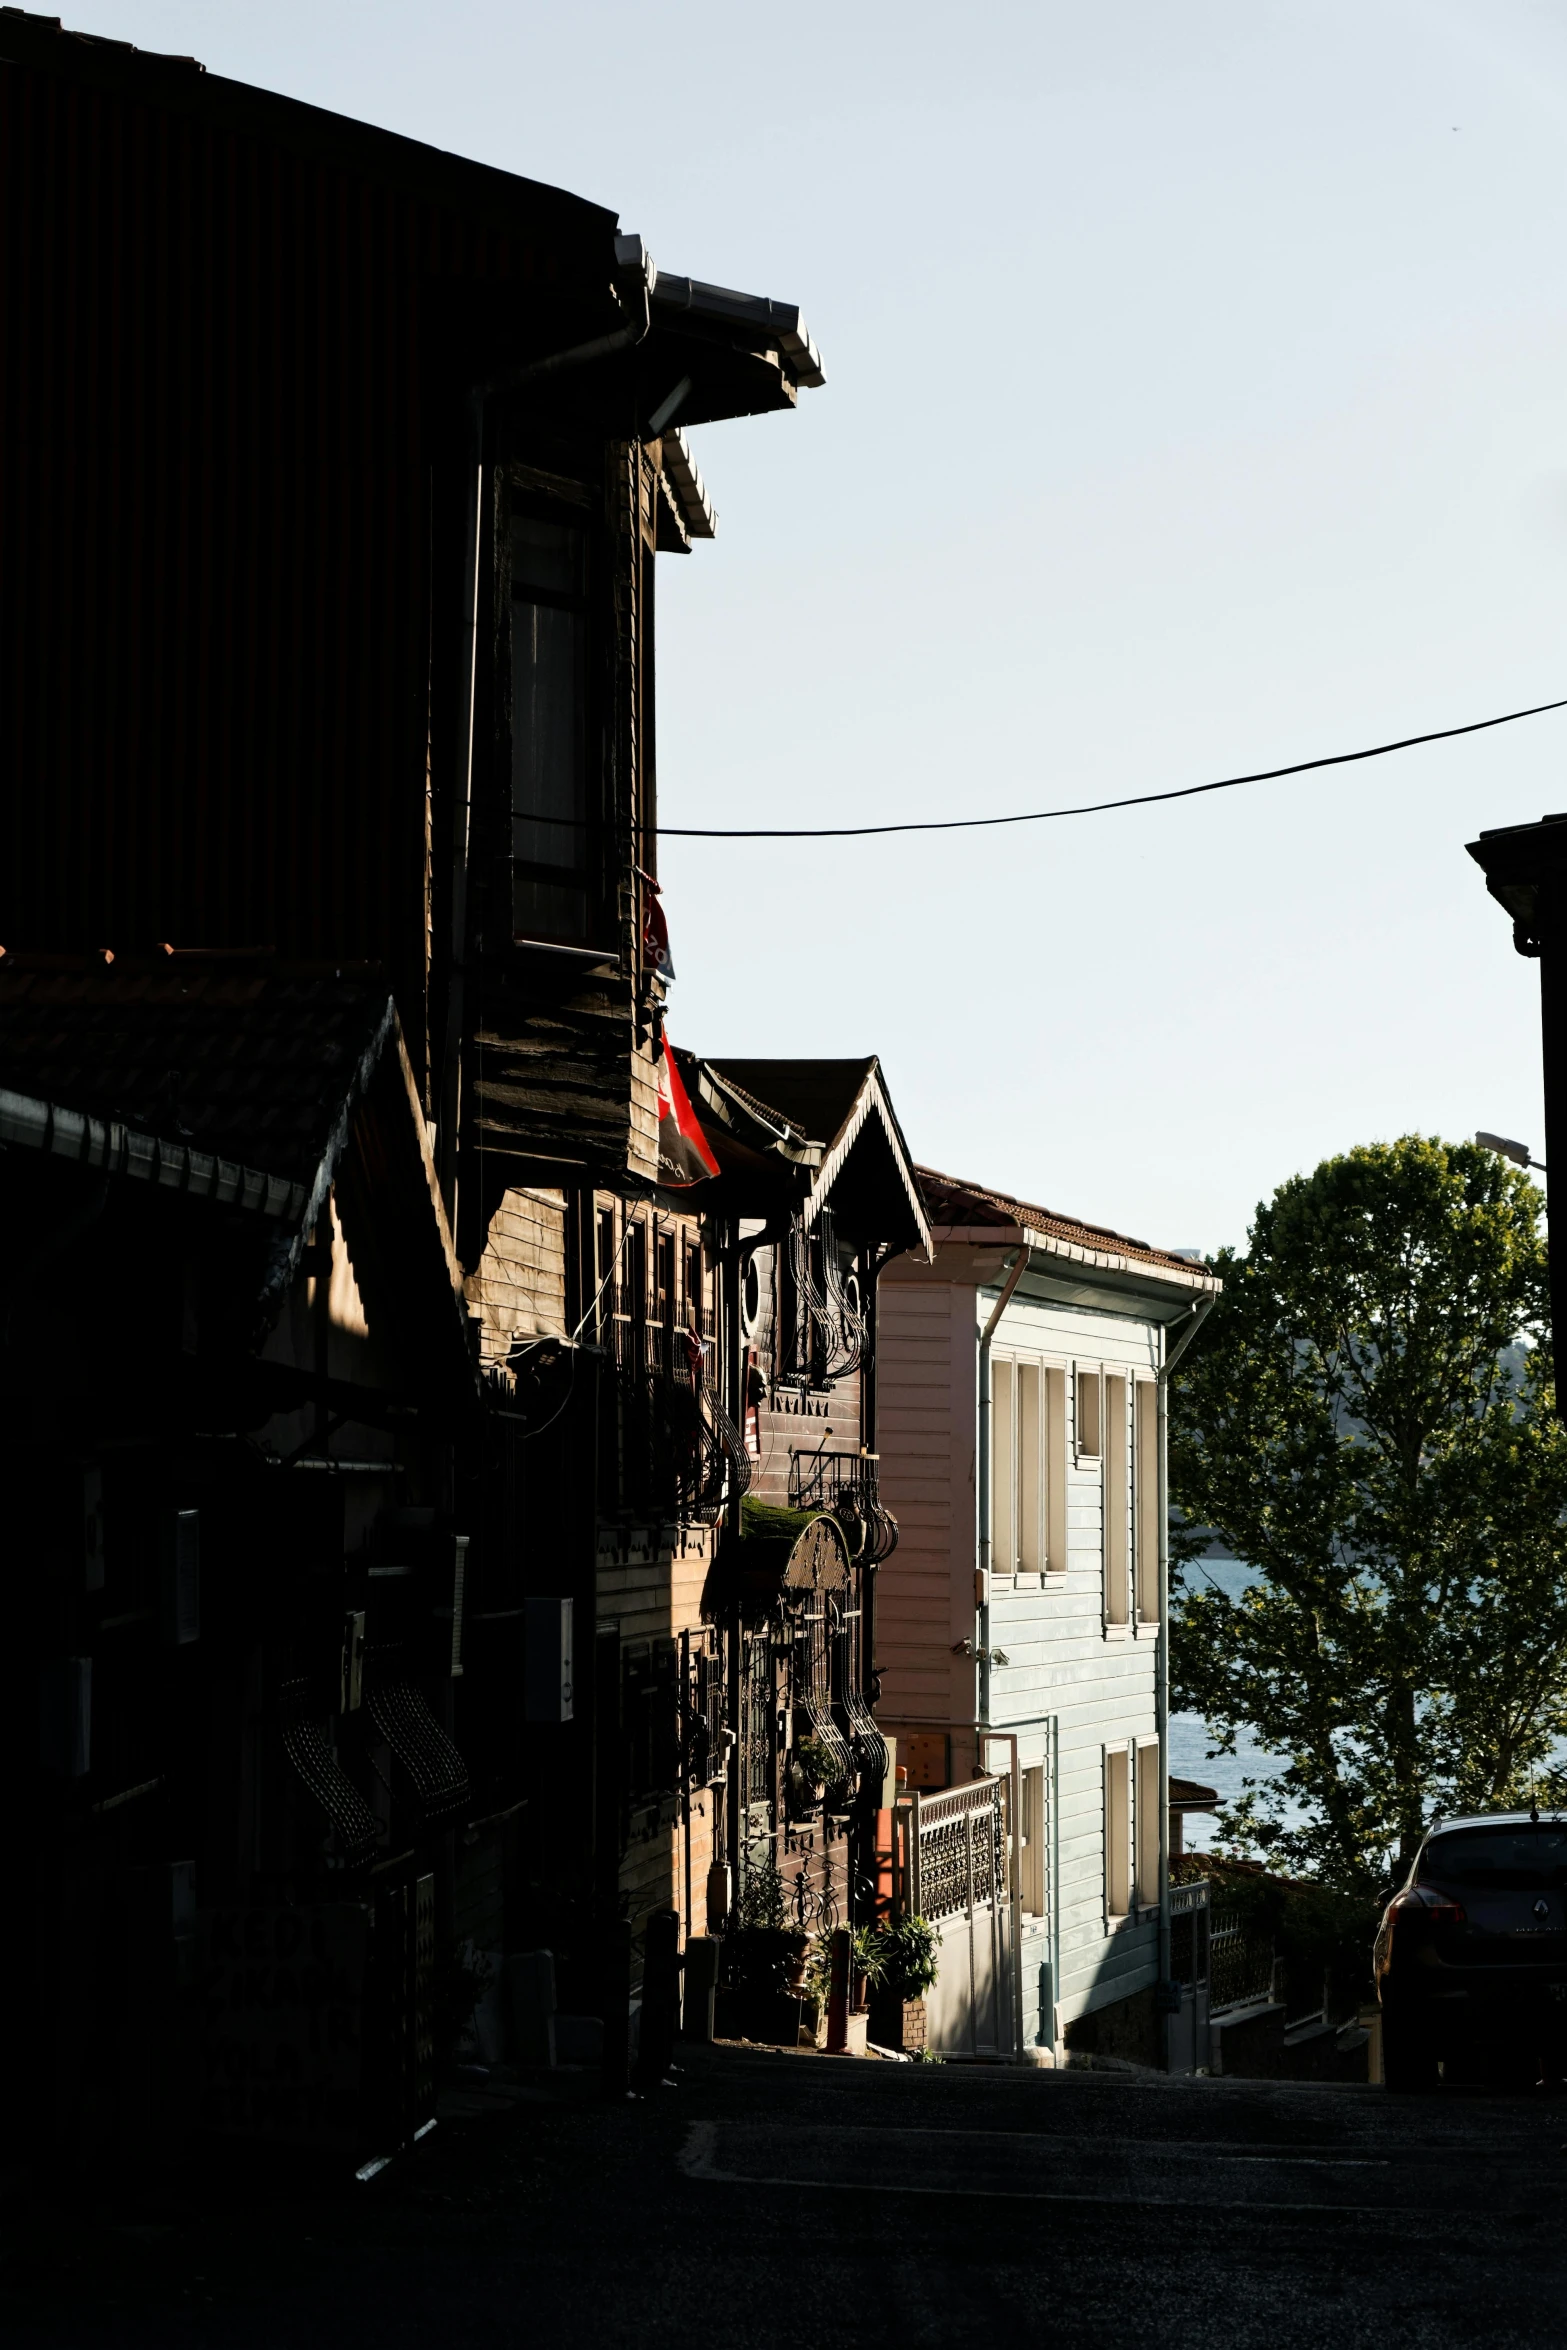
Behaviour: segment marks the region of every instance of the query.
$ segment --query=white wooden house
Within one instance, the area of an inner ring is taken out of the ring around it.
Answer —
[[[879,1489],[902,1529],[898,1549],[878,1577],[875,1626],[880,1721],[909,1777],[905,1813],[925,1818],[924,1841],[954,1836],[934,1791],[991,1782],[1012,1858],[988,1916],[958,1898],[959,1869],[928,1865],[926,1879],[943,1884],[943,1969],[931,2007],[936,2046],[1017,2055],[1066,2047],[1163,2063],[1158,1984],[1168,1975],[1165,1374],[1204,1316],[1220,1284],[1196,1261],[923,1169],[934,1261],[903,1257],[886,1267],[879,1288]]]

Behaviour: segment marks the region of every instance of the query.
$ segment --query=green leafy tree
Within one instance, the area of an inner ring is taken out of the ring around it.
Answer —
[[[1567,1718],[1567,1448],[1551,1397],[1543,1197],[1522,1172],[1480,1147],[1412,1137],[1333,1158],[1259,1206],[1247,1252],[1215,1259],[1225,1292],[1172,1386],[1169,1458],[1178,1590],[1171,1649],[1175,1702],[1202,1712],[1227,1753],[1243,1729],[1287,1764],[1277,1782],[1252,1782],[1231,1816],[1231,1842],[1280,1864],[1362,1893],[1410,1857],[1436,1814],[1567,1795],[1548,1765]],[[1199,1563],[1213,1529],[1259,1576],[1239,1598],[1218,1589]]]

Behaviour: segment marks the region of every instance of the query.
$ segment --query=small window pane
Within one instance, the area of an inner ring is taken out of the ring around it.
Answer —
[[[1017,1560],[1019,1572],[1038,1574],[1042,1565],[1041,1391],[1040,1365],[1020,1362],[1017,1367],[1018,1415],[1018,1507]]]
[[[1014,1488],[1015,1468],[1014,1435],[1014,1383],[1012,1362],[1004,1359],[992,1359],[992,1478],[991,1501],[991,1568],[996,1574],[1011,1575],[1015,1566]]]
[[[569,596],[583,596],[586,588],[586,533],[570,525],[542,521],[526,516],[515,516],[511,526],[512,581],[515,593],[530,587]]]
[[[1103,1506],[1104,1510],[1104,1612],[1107,1623],[1124,1624],[1129,1616],[1129,1558],[1128,1535],[1129,1490],[1127,1384],[1123,1376],[1109,1375],[1104,1382],[1105,1405]]]
[[[1046,1892],[1047,1824],[1044,1767],[1035,1765],[1021,1772],[1021,1822],[1022,1866],[1021,1905],[1025,1913],[1037,1916],[1046,1915]]]
[[[586,862],[584,724],[585,619],[578,613],[518,600],[513,605],[513,855],[531,864],[580,871]]]
[[[1076,1384],[1076,1443],[1079,1456],[1087,1458],[1099,1457],[1101,1447],[1101,1394],[1099,1372],[1078,1370]]]
[[[1131,1903],[1131,1862],[1130,1773],[1127,1750],[1123,1747],[1107,1750],[1105,1758],[1105,1807],[1104,1830],[1105,1903],[1108,1915],[1113,1919],[1128,1915]]]

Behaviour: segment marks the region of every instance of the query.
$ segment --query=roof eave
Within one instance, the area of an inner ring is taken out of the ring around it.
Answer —
[[[1222,1281],[1201,1267],[1182,1268],[1150,1263],[1107,1250],[1094,1250],[1017,1222],[966,1226],[936,1224],[930,1227],[934,1252],[950,1247],[992,1251],[1004,1254],[1026,1245],[1031,1263],[1037,1259],[1042,1267],[1067,1266],[1117,1285],[1118,1295],[1136,1294],[1150,1302],[1164,1301],[1180,1312],[1187,1312],[1195,1297],[1222,1293]]]
[[[873,1060],[852,1109],[823,1157],[806,1202],[804,1221],[811,1224],[873,1112],[880,1118],[904,1190],[917,1237],[928,1263],[934,1259],[931,1228],[906,1144],[879,1078],[879,1064]]]

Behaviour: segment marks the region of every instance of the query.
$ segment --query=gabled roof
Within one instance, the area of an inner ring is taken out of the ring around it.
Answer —
[[[794,1168],[790,1191],[801,1195],[807,1224],[829,1203],[860,1229],[878,1225],[876,1237],[895,1246],[929,1248],[929,1229],[911,1156],[883,1081],[879,1059],[726,1059],[714,1063],[691,1056],[681,1064],[701,1116],[714,1118],[707,1130],[726,1173],[741,1155],[759,1167],[771,1158],[780,1170]]]
[[[1127,1264],[1153,1267],[1199,1289],[1218,1290],[1218,1280],[1193,1258],[1158,1248],[1115,1231],[1032,1204],[993,1189],[921,1167],[917,1172],[933,1225],[964,1229],[978,1227],[1019,1227],[1087,1262],[1113,1269]]]

